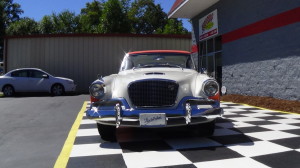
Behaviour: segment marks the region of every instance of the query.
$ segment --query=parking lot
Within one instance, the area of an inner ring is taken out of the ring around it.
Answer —
[[[174,129],[142,129],[122,128],[118,130],[117,135],[118,141],[114,143],[102,141],[99,136],[94,121],[87,120],[83,113],[89,102],[87,95],[75,95],[58,97],[42,96],[7,98],[0,98],[0,111],[2,116],[0,120],[0,167],[53,167],[56,163],[57,167],[129,167],[135,168],[140,167],[300,167],[300,115],[294,114],[281,113],[232,103],[222,103],[225,113],[224,118],[217,121],[216,131],[212,137],[199,137],[195,133],[184,128]],[[78,127],[74,126],[77,122]]]

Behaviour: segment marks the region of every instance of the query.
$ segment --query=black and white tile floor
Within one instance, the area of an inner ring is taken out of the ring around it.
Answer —
[[[232,168],[237,167],[250,168],[277,167],[300,168],[300,115],[296,114],[289,114],[255,108],[248,106],[230,103],[222,103],[225,113],[224,118],[217,121],[215,133],[212,137],[198,137],[194,132],[183,129],[157,129],[151,130],[128,128],[122,128],[117,131],[118,142],[114,143],[106,142],[101,140],[97,131],[95,122],[87,120],[84,116],[79,129],[71,153],[67,167],[73,168],[84,167],[92,168],[95,167],[115,167],[119,168],[124,167],[134,168],[145,167],[177,167],[175,168],[210,167],[223,168],[228,167]]]

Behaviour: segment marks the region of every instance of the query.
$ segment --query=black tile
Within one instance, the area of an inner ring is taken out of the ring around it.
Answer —
[[[250,124],[259,126],[260,125],[265,125],[278,124],[277,122],[265,121],[248,121],[244,123],[249,123]]]
[[[239,106],[243,107],[243,105],[237,104],[224,104],[227,106],[231,107],[232,106],[236,106],[234,107]]]
[[[300,129],[292,129],[290,130],[282,130],[282,132],[285,132],[297,135],[300,135]],[[300,141],[299,142],[300,144]]]
[[[111,168],[115,167],[120,168],[126,168],[126,165],[124,160],[122,154],[115,154],[113,155],[105,155],[95,156],[77,157],[71,157],[67,165],[68,168],[97,168],[101,167],[106,168]]]
[[[235,128],[229,128],[232,130],[238,132],[245,133],[260,132],[267,131],[271,131],[268,129],[257,126],[252,127],[254,126],[251,127],[247,127]]]
[[[99,144],[104,142],[106,141],[104,141],[100,138],[100,134],[99,136],[86,136],[76,137],[74,144],[76,145],[83,144],[88,144],[99,143]]]
[[[179,152],[185,156],[188,159],[194,163],[197,162],[209,161],[216,160],[226,159],[243,157],[242,155],[228,148],[221,146],[223,147],[211,147],[199,148],[191,149],[179,150]]]
[[[82,119],[89,119],[85,116],[84,115]]]
[[[80,129],[89,129],[93,128],[97,129],[96,123],[92,123],[94,124],[81,124],[79,128]]]
[[[254,110],[260,110],[262,109],[251,107],[247,108],[242,108],[249,111]]]
[[[197,168],[195,165],[191,164],[186,164],[184,165],[178,165],[170,166],[156,167],[152,167],[155,168]]]
[[[254,141],[258,141],[258,139],[248,136],[247,136],[243,134],[237,134],[237,135],[221,136],[214,136],[209,139],[211,139],[221,144],[226,145],[236,144],[245,143],[250,143],[250,144],[254,142]]]
[[[273,120],[282,119],[286,119],[286,118],[278,116],[274,116],[276,115],[272,116],[268,116],[262,117],[255,117],[258,118],[268,120]]]
[[[240,111],[237,113],[241,115],[244,114],[253,114],[257,112],[245,111]]]
[[[292,123],[288,125],[300,126],[300,122],[298,123]]]
[[[299,168],[300,166],[300,152],[292,151],[288,151],[290,152],[285,152],[273,154],[265,155],[251,158],[262,163],[270,167],[275,168]]]
[[[277,112],[265,112],[265,114],[267,114],[279,116],[289,115],[289,114]]]
[[[293,137],[295,138],[291,138],[281,139],[269,141],[286,147],[293,149],[300,149],[300,137]]]
[[[230,118],[241,117],[245,117],[245,116],[237,114],[230,114],[228,115],[224,114],[225,119],[226,118]]]
[[[172,147],[168,145],[165,141],[161,140],[155,140],[151,141],[147,141],[131,142],[120,142],[120,145],[124,153],[135,152],[155,151],[168,150],[172,150]]]
[[[222,123],[235,121],[230,119],[224,118],[217,118],[216,121],[216,123]]]

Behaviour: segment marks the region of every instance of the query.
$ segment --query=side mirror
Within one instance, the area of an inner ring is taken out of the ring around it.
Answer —
[[[49,76],[45,74],[41,76],[44,78],[47,79],[49,78]]]

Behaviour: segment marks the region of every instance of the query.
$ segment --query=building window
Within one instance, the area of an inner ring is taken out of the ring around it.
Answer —
[[[198,47],[199,45],[199,59],[200,57],[198,64],[200,65],[199,67],[199,71],[206,71],[208,75],[215,78],[220,84],[221,86],[222,76],[222,40],[221,36],[219,36],[203,41],[199,42]]]

